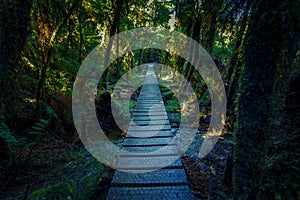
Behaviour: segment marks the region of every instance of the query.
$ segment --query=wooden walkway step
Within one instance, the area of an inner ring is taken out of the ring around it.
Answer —
[[[110,200],[129,200],[141,199],[145,200],[156,199],[181,199],[188,200],[194,198],[187,184],[187,178],[181,161],[179,155],[178,147],[172,141],[174,135],[171,130],[171,128],[163,102],[153,64],[148,66],[147,71],[136,108],[132,112],[132,120],[128,129],[126,138],[123,144],[123,151],[118,159],[117,168],[115,172],[107,198]],[[157,151],[163,148],[163,151]]]

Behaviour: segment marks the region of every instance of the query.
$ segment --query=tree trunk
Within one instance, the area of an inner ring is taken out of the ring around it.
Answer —
[[[115,4],[113,17],[112,24],[110,28],[109,36],[111,37],[115,35],[118,32],[121,18],[121,14],[123,3],[124,0],[115,0]],[[113,41],[110,40],[106,51],[105,62],[105,66],[107,66],[110,59],[110,54],[113,49],[112,50],[113,45]],[[110,76],[110,74],[108,71],[106,78],[106,87],[108,87],[109,80]],[[116,69],[119,73],[121,71],[118,64],[118,59],[116,62]],[[117,54],[118,53],[118,49],[116,49],[115,48]],[[118,48],[118,44],[116,44],[116,47]]]
[[[53,20],[51,18],[49,5],[49,1],[47,0],[41,0],[43,1],[39,1],[39,5],[40,13],[36,22],[37,28],[40,31],[38,37],[39,43],[42,49],[43,56],[42,60],[40,77],[37,90],[36,98],[37,106],[38,104],[42,98],[42,93],[45,82],[47,75],[47,69],[55,50],[55,44],[59,33],[66,24],[71,15],[77,6],[80,2],[73,3],[69,10],[67,14],[57,26],[55,27]]]
[[[30,12],[32,4],[32,0],[12,1],[4,0],[2,3],[1,21],[0,28],[1,33],[0,34],[0,121],[4,120],[4,115],[6,108],[6,101],[8,93],[8,84],[9,78],[16,65],[20,59],[20,56],[27,39],[29,33],[28,28],[30,21]]]
[[[241,25],[236,37],[237,39],[233,53],[230,59],[228,72],[226,76],[225,84],[227,96],[227,122],[226,122],[230,131],[233,131],[234,125],[236,121],[236,116],[235,112],[236,104],[235,100],[237,96],[238,82],[240,81],[241,71],[243,64],[244,51],[243,50],[245,34],[247,33],[247,27],[249,20],[249,11],[251,7],[251,2],[246,2],[245,9],[242,18],[240,22]]]
[[[242,79],[243,83],[241,89],[241,95],[239,100],[238,109],[237,143],[235,147],[234,154],[235,165],[234,168],[234,199],[259,199],[262,192],[261,188],[262,178],[264,171],[264,159],[266,152],[266,140],[269,136],[268,128],[270,112],[272,103],[270,98],[272,92],[277,61],[280,54],[282,38],[281,20],[279,15],[272,11],[279,7],[280,3],[269,0],[257,1],[253,4],[257,6],[254,9],[250,20],[248,32],[246,36],[245,53],[245,66]]]
[[[192,38],[193,39],[197,42],[199,43],[200,39],[201,24],[201,20],[199,16],[198,18],[195,18],[195,22],[193,27]],[[193,66],[188,62],[186,67],[185,70],[184,76],[185,76],[188,82],[190,82],[195,69],[194,66]],[[194,51],[195,49],[193,45],[190,45],[190,49],[189,50],[193,60],[195,56],[197,56]]]
[[[28,28],[30,20],[30,11],[32,4],[32,0],[12,1],[5,0],[1,3],[3,4],[0,29],[1,30],[0,37],[0,81],[1,95],[2,97],[6,95],[4,91],[7,85],[8,77],[15,67],[16,63],[20,60],[20,55],[26,42],[29,33]]]

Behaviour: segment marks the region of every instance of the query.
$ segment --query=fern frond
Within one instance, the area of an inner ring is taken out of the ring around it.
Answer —
[[[35,135],[39,134],[45,129],[48,124],[49,120],[41,119],[37,122],[31,127],[29,132],[26,133],[31,134]]]
[[[0,138],[2,138],[3,139],[5,143],[10,144],[14,144],[18,143],[17,139],[14,137],[10,131],[8,126],[2,121],[0,121]]]
[[[58,117],[55,111],[51,106],[44,102],[40,102],[40,104],[39,102],[40,106],[44,108],[48,117],[52,119],[58,119]]]

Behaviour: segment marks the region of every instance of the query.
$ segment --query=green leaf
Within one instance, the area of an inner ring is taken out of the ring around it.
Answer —
[[[17,139],[13,136],[9,129],[9,128],[4,122],[0,122],[0,136],[4,141],[5,143],[10,144],[14,143],[18,143]]]
[[[41,133],[42,132],[36,131],[31,131],[26,133],[33,135],[37,135]]]
[[[27,132],[28,134],[37,135],[41,133],[46,127],[48,124],[49,120],[41,119],[37,122],[31,127],[29,132]]]
[[[37,143],[33,142],[31,142],[27,143],[24,147],[24,149],[30,148],[31,147],[35,145]]]
[[[237,143],[235,141],[231,140],[224,140],[225,143],[227,143],[235,145]]]
[[[20,143],[18,144],[22,144],[25,145],[31,142],[32,141],[27,138],[23,137],[21,138],[19,138],[18,142]]]

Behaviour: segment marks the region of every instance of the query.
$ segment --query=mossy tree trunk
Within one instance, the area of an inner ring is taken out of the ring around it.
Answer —
[[[271,113],[272,105],[271,99],[274,81],[276,74],[277,62],[280,56],[283,39],[282,36],[282,19],[278,10],[283,2],[279,2],[268,0],[264,1],[256,1],[253,8],[248,30],[245,41],[245,66],[242,79],[241,93],[239,97],[238,112],[237,143],[235,147],[234,154],[235,167],[234,168],[234,195],[235,199],[259,199],[262,194],[262,179],[264,172],[264,161],[266,153],[266,141],[270,136],[271,133],[268,131],[269,119]]]
[[[5,0],[1,1],[2,7],[1,11],[0,32],[0,121],[4,120],[4,116],[6,104],[5,102],[9,102],[8,97],[10,96],[8,92],[9,88],[8,81],[9,83],[9,78],[16,66],[20,58],[21,53],[25,44],[29,33],[28,28],[30,20],[30,12],[32,4],[32,0],[25,0],[19,1]]]
[[[0,28],[0,86],[1,90],[4,89],[7,83],[9,75],[12,72],[16,65],[16,63],[19,59],[27,38],[29,32],[28,27],[30,20],[30,11],[32,3],[32,0],[12,1],[4,0],[2,3],[1,21]],[[2,90],[1,93],[4,95]]]

